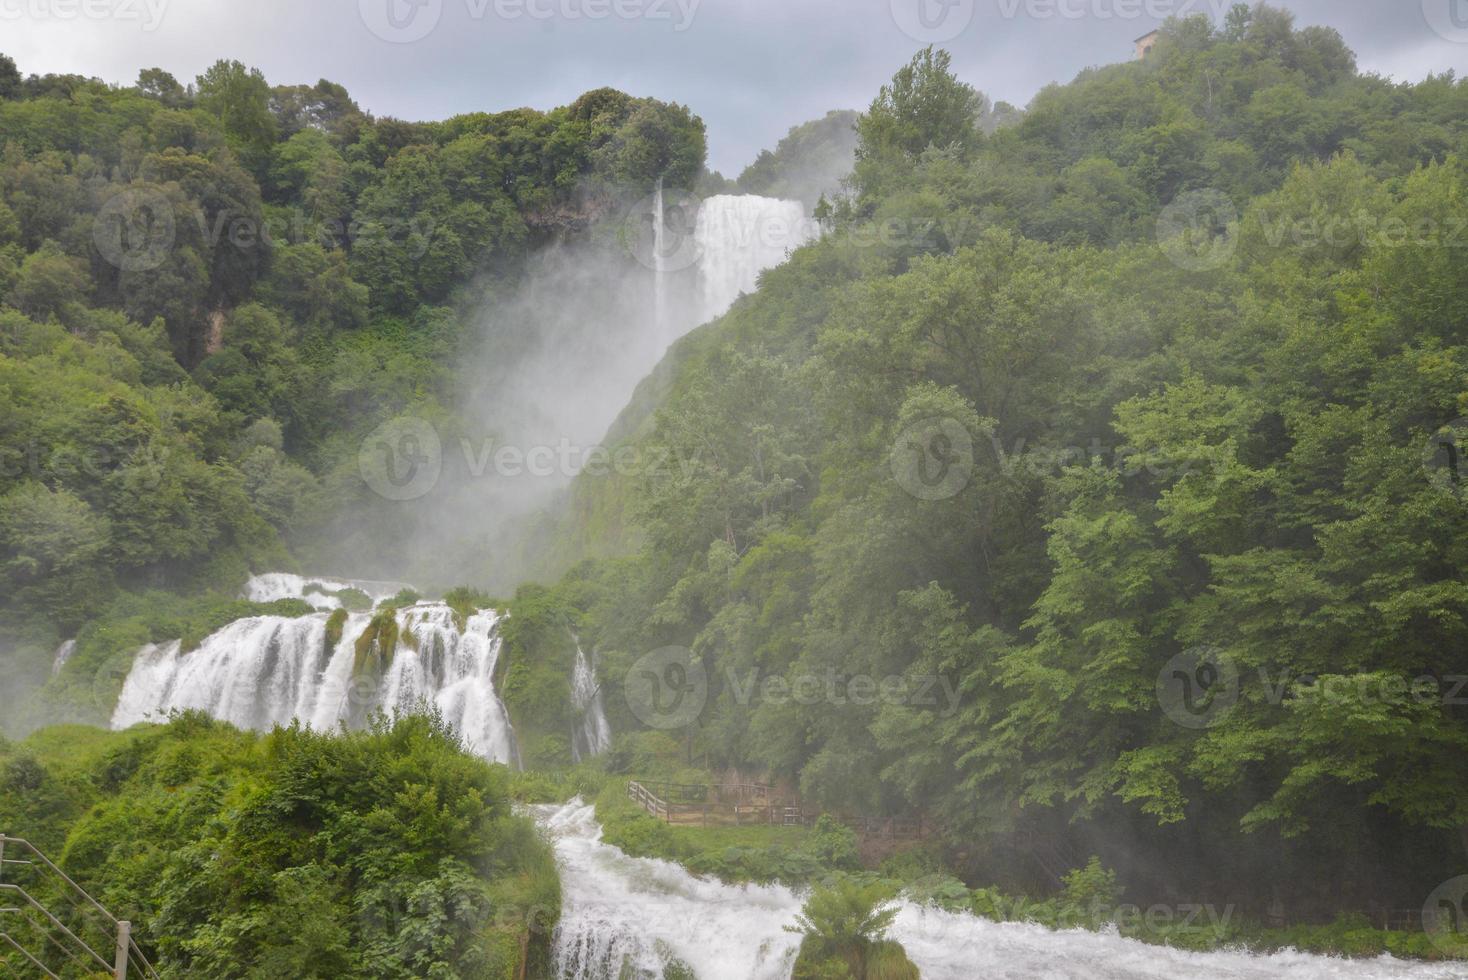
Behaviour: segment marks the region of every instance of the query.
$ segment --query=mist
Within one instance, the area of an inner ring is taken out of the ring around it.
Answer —
[[[674,342],[701,324],[721,316],[741,293],[754,290],[760,272],[777,264],[817,232],[802,202],[747,195],[720,195],[705,199],[671,190],[662,202],[661,235],[656,195],[599,214],[592,225],[532,254],[513,286],[478,303],[470,315],[472,338],[458,367],[458,417],[431,421],[440,446],[441,468],[435,483],[419,498],[389,502],[405,527],[394,555],[373,554],[360,538],[330,563],[404,579],[434,591],[465,583],[504,594],[522,580],[530,563],[523,539],[534,515],[554,506],[579,473],[631,475],[637,464],[608,443],[608,430]]]

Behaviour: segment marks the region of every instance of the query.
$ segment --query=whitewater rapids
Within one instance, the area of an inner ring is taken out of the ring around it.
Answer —
[[[799,894],[782,886],[734,886],[693,876],[676,863],[632,857],[603,841],[593,808],[578,799],[564,805],[529,808],[552,839],[561,869],[563,908],[554,943],[554,975],[561,980],[656,980],[672,962],[682,962],[701,980],[789,980],[800,939],[783,928],[794,923],[803,901]],[[1193,953],[1149,945],[1112,934],[1075,930],[1053,931],[1034,924],[1005,923],[903,903],[888,936],[901,943],[925,980],[1178,980],[1182,978],[1220,978],[1224,980],[1464,980],[1468,973],[1462,965],[1419,963],[1393,959],[1351,960],[1288,952],[1264,956],[1235,952]]]

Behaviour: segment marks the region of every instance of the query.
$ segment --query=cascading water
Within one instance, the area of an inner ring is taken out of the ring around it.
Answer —
[[[328,648],[326,612],[296,618],[265,616],[240,619],[205,639],[198,649],[185,653],[178,642],[145,646],[135,659],[110,723],[116,729],[163,717],[175,710],[199,710],[242,727],[260,730],[297,721],[326,732],[380,710],[394,718],[431,702],[460,735],[467,749],[489,760],[515,765],[518,754],[513,731],[492,680],[501,645],[496,612],[482,612],[469,616],[459,628],[454,611],[442,603],[421,603],[395,611],[399,639],[380,677],[357,671],[357,643],[372,622],[370,614],[349,614],[335,648]]]
[[[593,808],[577,800],[566,805],[531,808],[552,837],[561,871],[563,913],[555,934],[553,975],[564,980],[650,980],[663,977],[666,966],[678,962],[691,969],[698,980],[786,980],[790,975],[799,940],[780,927],[792,922],[801,904],[790,890],[777,886],[733,887],[693,877],[675,863],[631,857],[602,842]]]
[[[802,203],[752,195],[717,195],[704,200],[699,210],[694,233],[698,249],[697,280],[697,324],[724,314],[741,293],[755,291],[759,273],[783,262],[788,253],[816,237],[815,222],[807,218]]]
[[[654,330],[660,338],[668,328],[667,317],[667,298],[668,284],[666,276],[667,271],[666,240],[666,218],[664,196],[664,182],[661,176],[657,179],[654,197],[653,216],[654,300]]]
[[[330,610],[341,607],[341,601],[330,594],[351,589],[365,593],[374,603],[393,596],[410,586],[404,583],[363,581],[301,576],[290,573],[266,573],[251,577],[244,588],[244,598],[254,602],[265,603],[292,598],[304,600],[316,608]]]
[[[663,977],[666,966],[679,961],[702,980],[787,980],[800,940],[783,929],[794,922],[803,900],[794,891],[778,886],[732,886],[692,876],[677,864],[631,857],[602,841],[593,808],[575,799],[566,805],[530,808],[553,839],[562,875],[563,912],[554,943],[555,976],[563,980],[648,980]],[[1349,960],[1289,952],[1261,956],[1238,952],[1195,953],[1144,944],[1118,935],[1080,930],[1053,931],[1034,924],[1004,923],[902,903],[888,935],[901,944],[925,980],[1174,980],[1178,977],[1253,980],[1463,980],[1461,965],[1408,962],[1384,956],[1373,960]]]
[[[572,703],[578,717],[573,727],[572,742],[573,760],[577,762],[604,753],[611,745],[611,731],[605,713],[600,687],[595,670],[578,642],[572,681]]]
[[[52,676],[58,676],[75,651],[77,641],[72,639],[64,642],[59,646],[53,658]]]

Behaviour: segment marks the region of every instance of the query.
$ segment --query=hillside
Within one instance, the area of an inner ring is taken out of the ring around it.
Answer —
[[[600,541],[605,529],[631,528],[619,557],[598,557],[571,570],[558,589],[605,663],[610,706],[625,705],[618,684],[644,652],[676,646],[707,679],[707,708],[679,735],[706,766],[766,770],[827,807],[929,813],[949,828],[949,858],[974,878],[1048,886],[1096,852],[1138,896],[1209,893],[1258,912],[1414,907],[1468,849],[1468,719],[1458,681],[1468,608],[1464,500],[1446,452],[1468,407],[1468,283],[1454,247],[1467,220],[1463,157],[1468,88],[1450,76],[1404,85],[1363,74],[1333,31],[1295,28],[1284,11],[1238,9],[1217,29],[1200,17],[1171,22],[1147,60],[1095,69],[1040,93],[1020,120],[988,134],[978,123],[985,100],[930,49],[900,71],[860,119],[852,189],[826,212],[827,235],[764,276],[760,292],[680,344],[621,429],[647,451],[684,462],[633,482],[582,477],[563,542]],[[624,707],[614,729],[643,727]]]

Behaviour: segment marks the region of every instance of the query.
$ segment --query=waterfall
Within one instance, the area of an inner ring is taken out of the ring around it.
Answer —
[[[356,644],[373,618],[368,614],[348,615],[339,642],[329,649],[325,611],[298,618],[263,616],[240,619],[206,638],[198,649],[184,653],[179,642],[147,645],[137,654],[110,723],[115,730],[163,717],[175,710],[199,710],[247,729],[263,730],[297,721],[324,732],[379,710],[393,718],[433,703],[463,740],[466,749],[492,761],[515,765],[518,760],[514,734],[492,680],[501,647],[498,613],[486,611],[469,616],[460,630],[453,610],[441,603],[421,603],[395,611],[399,641],[382,676],[354,675]]]
[[[411,587],[404,583],[364,581],[305,576],[288,573],[266,573],[251,577],[243,590],[244,598],[253,602],[266,603],[289,598],[301,599],[318,609],[330,610],[340,608],[341,602],[329,594],[351,589],[363,592],[375,603]]]
[[[77,641],[73,638],[62,643],[58,648],[53,658],[52,677],[59,675],[64,666],[74,653]]]
[[[665,253],[666,219],[664,196],[664,182],[661,176],[657,180],[654,197],[653,214],[654,300],[654,330],[656,336],[663,337],[667,328],[667,257]]]
[[[699,210],[694,234],[698,247],[696,323],[706,322],[725,313],[741,293],[754,292],[760,272],[784,262],[788,253],[816,237],[815,221],[806,217],[803,206],[798,202],[748,195],[718,195],[706,199]]]
[[[611,745],[611,730],[606,717],[599,683],[594,669],[577,640],[576,657],[572,681],[572,704],[577,713],[577,719],[573,726],[572,739],[573,760],[577,762],[604,753]]]
[[[733,886],[692,876],[680,866],[658,860],[633,858],[602,841],[593,808],[575,799],[566,805],[529,808],[553,839],[562,875],[563,913],[554,938],[554,976],[562,980],[607,980],[661,978],[667,965],[681,961],[701,980],[786,980],[790,975],[800,938],[784,931],[800,910],[802,897],[782,886]],[[1258,955],[1234,951],[1197,953],[1146,944],[1111,933],[1075,929],[1054,931],[1035,924],[994,922],[967,914],[945,912],[903,902],[888,935],[901,944],[925,980],[971,980],[977,976],[1015,980],[1173,980],[1178,977],[1226,977],[1232,980],[1448,980],[1464,976],[1460,964],[1405,961],[1386,956],[1368,960],[1349,960],[1292,952]]]

